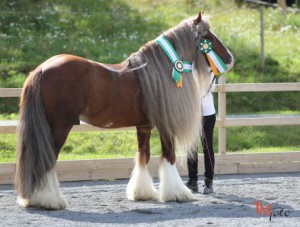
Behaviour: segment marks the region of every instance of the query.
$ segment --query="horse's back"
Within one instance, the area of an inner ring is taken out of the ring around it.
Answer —
[[[78,122],[79,117],[86,122],[99,127],[111,128],[133,126],[145,123],[145,117],[142,111],[141,102],[138,90],[138,81],[133,73],[129,73],[121,75],[120,72],[123,66],[122,64],[105,64],[96,62],[72,55],[58,55],[47,60],[36,69],[42,71],[41,86],[41,91],[43,102],[48,113],[49,120],[55,122],[58,118],[61,124],[67,119],[73,123]]]

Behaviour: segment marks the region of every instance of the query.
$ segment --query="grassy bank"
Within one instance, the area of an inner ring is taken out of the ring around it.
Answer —
[[[230,49],[235,57],[235,65],[233,70],[226,75],[228,83],[277,82],[295,82],[300,80],[300,59],[298,55],[300,51],[300,13],[290,13],[284,16],[278,8],[264,8],[265,30],[265,70],[260,69],[260,41],[259,12],[257,8],[245,7],[239,8],[230,0],[223,1],[167,0],[160,1],[140,0],[87,1],[83,0],[73,1],[67,0],[55,1],[38,0],[24,0],[14,2],[3,0],[0,4],[0,87],[21,87],[28,73],[41,63],[50,57],[57,54],[66,53],[77,55],[97,61],[111,63],[117,63],[122,61],[132,53],[138,50],[142,45],[158,36],[161,32],[177,24],[183,19],[196,14],[201,10],[210,15],[212,29]],[[300,92],[262,92],[257,93],[228,94],[230,101],[228,108],[228,113],[246,113],[266,111],[300,111]],[[17,113],[17,98],[5,99],[1,99],[0,109],[1,113]]]
[[[177,24],[183,19],[196,14],[201,10],[212,16],[210,19],[213,30],[233,53],[235,57],[235,65],[233,70],[226,75],[228,83],[277,82],[300,82],[300,60],[299,56],[300,48],[300,14],[288,12],[285,17],[278,9],[264,8],[266,66],[263,71],[260,67],[260,58],[259,15],[257,8],[246,7],[238,8],[232,1],[204,0],[200,1],[190,0],[114,0],[110,1],[100,0],[79,0],[75,1],[67,0],[28,0],[16,1],[2,0],[0,4],[0,87],[21,87],[29,72],[46,59],[56,54],[67,53],[77,55],[97,61],[111,63],[116,63],[120,62],[137,50],[148,41],[154,39],[163,31]],[[71,133],[62,151],[61,159],[76,159],[118,157],[133,157],[136,149],[136,143],[135,132],[125,132]],[[232,152],[243,151],[273,151],[282,149],[287,151],[300,150],[299,136],[299,126],[255,127],[229,128],[227,136],[227,149]],[[258,93],[228,93],[227,98],[227,114],[280,113],[300,113],[300,92],[260,92]],[[16,141],[15,135],[0,135],[0,161],[10,161],[14,160]],[[17,119],[18,105],[18,98],[0,98],[0,119]],[[152,151],[153,155],[159,154],[160,148],[157,132],[153,134]],[[215,147],[217,151],[217,133],[215,133]]]
[[[123,158],[134,157],[137,149],[137,141],[135,133],[135,130],[128,130],[126,131],[115,131],[95,132],[73,133],[70,134],[59,156],[59,160],[80,160],[106,158]],[[299,143],[300,127],[294,126],[277,126],[275,127],[244,127],[228,128],[227,133],[227,152],[275,152],[298,151],[300,150]],[[0,162],[14,162],[16,159],[15,153],[16,147],[16,135],[0,135]],[[158,133],[155,129],[151,137],[151,156],[159,156],[161,150]],[[217,130],[215,130],[214,137],[214,144],[215,152],[218,152],[217,135]],[[202,153],[200,149],[198,153]]]

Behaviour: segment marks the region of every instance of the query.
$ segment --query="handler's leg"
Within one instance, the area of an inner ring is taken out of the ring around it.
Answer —
[[[196,146],[196,147],[192,149],[191,153],[189,154],[187,158],[188,174],[189,179],[188,180],[186,184],[186,186],[194,192],[198,192],[198,146]]]
[[[203,193],[204,194],[209,194],[213,192],[213,182],[214,172],[215,160],[213,146],[213,132],[216,120],[216,116],[214,113],[213,115],[207,116],[204,117],[203,133],[202,140],[203,151],[204,155],[205,173],[204,172],[205,180],[204,178],[205,187]]]

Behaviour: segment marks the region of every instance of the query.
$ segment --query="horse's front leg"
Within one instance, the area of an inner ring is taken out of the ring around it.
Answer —
[[[157,191],[153,185],[153,182],[148,170],[147,166],[150,159],[150,138],[152,127],[137,127],[138,149],[137,156],[135,162],[135,166],[128,184],[126,192],[128,200],[148,200],[157,199]]]
[[[193,196],[191,192],[184,184],[177,170],[176,165],[176,158],[175,153],[174,142],[170,139],[166,138],[161,134],[162,153],[162,157],[159,172],[160,183],[159,190],[159,200],[162,202],[174,201],[181,202],[193,200]]]

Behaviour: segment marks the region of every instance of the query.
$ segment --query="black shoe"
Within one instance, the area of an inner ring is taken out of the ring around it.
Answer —
[[[190,178],[186,184],[187,187],[191,190],[193,191],[191,192],[198,192],[198,184],[197,180],[191,179]]]
[[[203,194],[208,194],[213,193],[213,185],[212,187],[213,180],[208,178],[205,178],[204,180],[205,184],[204,187]]]

